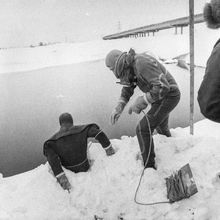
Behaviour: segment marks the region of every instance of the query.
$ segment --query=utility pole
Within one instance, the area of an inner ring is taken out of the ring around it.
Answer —
[[[190,29],[189,33],[190,43],[190,134],[194,134],[194,97],[194,0],[189,0],[189,25]]]

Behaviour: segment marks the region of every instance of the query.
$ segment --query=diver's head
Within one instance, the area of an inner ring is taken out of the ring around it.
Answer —
[[[68,128],[73,126],[73,119],[71,114],[69,113],[62,113],[59,117],[59,123],[61,127],[65,127]]]

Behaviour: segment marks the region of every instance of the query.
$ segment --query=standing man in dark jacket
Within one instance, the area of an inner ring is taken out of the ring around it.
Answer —
[[[44,143],[43,151],[48,161],[55,176],[60,184],[64,190],[70,190],[71,186],[62,168],[62,166],[76,173],[81,172],[87,172],[90,166],[87,156],[87,138],[92,137],[99,141],[105,150],[107,155],[109,156],[115,153],[115,152],[108,138],[102,130],[95,124],[79,125],[77,126],[73,125],[73,119],[70,113],[64,113],[59,116],[60,130]]]
[[[199,89],[197,98],[198,100],[201,112],[205,117],[211,120],[216,122],[220,122],[220,38],[216,43],[208,60],[207,63],[204,77]],[[208,27],[212,29],[216,29],[220,28],[220,0],[211,0],[211,2],[206,4],[204,8],[203,15],[204,13],[204,18]]]
[[[137,85],[143,93],[143,95],[138,97],[129,109],[130,115],[133,111],[138,114],[150,104],[151,108],[138,124],[136,131],[137,136],[145,168],[150,167],[156,169],[155,164],[155,160],[154,143],[152,137],[152,132],[156,129],[158,133],[170,137],[171,135],[168,125],[169,115],[178,103],[180,99],[180,93],[177,84],[172,76],[158,60],[152,56],[147,54],[136,54],[134,50],[130,49],[128,53],[117,50],[113,50],[108,53],[105,61],[108,68],[112,71],[123,86],[118,103],[111,116],[111,123],[114,124],[120,116],[125,106],[134,92]]]

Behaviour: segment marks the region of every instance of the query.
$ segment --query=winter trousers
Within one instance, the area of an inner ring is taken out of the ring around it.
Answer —
[[[137,136],[142,156],[144,164],[145,165],[147,161],[149,150],[150,150],[150,153],[148,162],[146,166],[146,167],[150,167],[154,166],[155,162],[155,156],[154,145],[153,136],[152,136],[155,129],[160,134],[165,135],[170,138],[171,134],[168,126],[169,116],[170,112],[175,108],[178,103],[180,99],[180,92],[178,88],[175,88],[175,89],[171,91],[165,96],[163,100],[160,100],[153,103],[150,110],[148,112],[140,121],[137,126],[136,131]]]

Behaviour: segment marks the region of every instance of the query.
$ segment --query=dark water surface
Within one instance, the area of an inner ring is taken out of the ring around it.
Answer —
[[[81,124],[95,122],[105,131],[110,138],[119,138],[123,135],[131,136],[135,136],[135,130],[138,120],[141,116],[133,115],[128,115],[126,108],[118,123],[114,126],[109,125],[109,118],[113,108],[117,102],[120,94],[121,87],[115,83],[115,79],[113,75],[104,65],[103,61],[99,61],[48,68],[25,72],[4,74],[0,75],[1,100],[0,101],[0,119],[1,123],[0,130],[0,171],[5,177],[32,169],[46,161],[42,153],[42,147],[45,140],[58,130],[58,118],[61,113],[66,112],[70,112],[74,118],[75,124]],[[181,101],[172,114],[170,120],[170,127],[185,127],[189,125],[189,72],[174,65],[168,67],[176,78],[182,93]],[[196,68],[195,75],[195,96],[205,70],[201,68]],[[195,122],[202,118],[199,111],[197,102],[195,98]],[[135,96],[140,93],[137,89]]]

